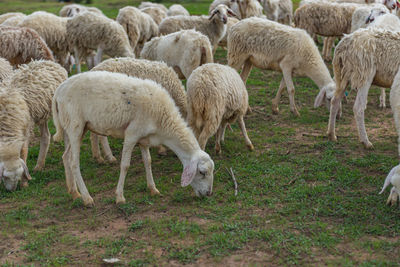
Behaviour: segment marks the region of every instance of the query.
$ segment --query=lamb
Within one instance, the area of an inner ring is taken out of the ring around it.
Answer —
[[[260,4],[258,0],[237,0],[241,16],[240,14],[240,16],[242,19],[251,17],[255,16],[256,17],[260,17],[265,18],[265,15],[263,15],[263,8],[261,4]]]
[[[357,89],[357,96],[353,108],[358,130],[360,140],[366,148],[371,148],[372,144],[369,140],[365,129],[364,116],[364,111],[366,108],[368,91],[371,85],[387,88],[391,87],[395,76],[400,65],[400,61],[396,56],[400,48],[400,32],[393,32],[373,27],[372,28],[360,29],[350,35],[345,36],[336,47],[333,62],[334,75],[337,87],[331,102],[328,130],[328,138],[333,141],[337,140],[335,132],[335,119],[338,112],[341,100],[343,98],[347,85],[351,83],[351,88]]]
[[[25,27],[30,28],[34,30],[44,39],[46,43],[53,52],[57,62],[68,70],[69,70],[69,59],[71,47],[67,40],[67,25],[68,19],[66,18],[60,17],[50,13],[42,11],[38,11],[31,14],[23,19],[19,25],[21,27]]]
[[[140,147],[146,171],[147,184],[152,194],[159,194],[152,177],[149,147],[154,145],[165,144],[176,153],[184,166],[181,182],[183,187],[191,184],[197,196],[212,195],[212,190],[214,163],[208,154],[201,150],[192,132],[187,126],[167,91],[153,81],[129,77],[124,74],[97,71],[75,75],[70,78],[56,90],[53,103],[53,117],[57,132],[53,140],[60,140],[64,135],[65,151],[63,156],[68,190],[75,199],[81,195],[85,206],[93,206],[93,200],[89,194],[82,178],[79,168],[79,156],[81,141],[83,136],[87,130],[103,135],[109,135],[119,138],[124,138],[124,145],[122,153],[120,176],[116,192],[116,203],[125,203],[123,188],[126,174],[130,164],[132,150],[137,143]],[[80,194],[77,189],[78,184]]]
[[[238,0],[214,0],[210,5],[208,14],[211,15],[213,10],[218,6],[218,5],[223,4],[230,8],[237,16],[238,19],[241,19],[240,13]]]
[[[162,4],[155,3],[149,2],[148,2],[144,1],[146,2],[141,2],[141,3],[138,8],[141,9],[142,9],[150,7],[156,7],[162,9],[166,14],[168,11],[168,9]]]
[[[208,37],[213,48],[213,55],[217,48],[218,42],[222,39],[226,32],[227,15],[236,16],[236,15],[231,9],[224,5],[218,5],[212,12],[209,17],[205,16],[178,16],[168,17],[163,20],[159,26],[160,34],[164,35],[186,29],[194,29],[202,33]]]
[[[103,12],[99,9],[95,7],[87,7],[82,5],[76,4],[68,4],[70,5],[65,5],[60,11],[59,13],[60,17],[73,17],[79,13],[87,11],[95,13],[99,15],[103,15],[104,16]]]
[[[0,29],[0,56],[8,60],[12,66],[16,66],[28,63],[32,60],[37,60],[41,59],[55,61],[51,51],[43,39],[39,36],[37,32],[31,29],[26,28],[14,27],[8,27],[2,26]]]
[[[245,84],[253,64],[257,68],[281,71],[283,75],[277,95],[272,101],[272,112],[279,113],[278,105],[282,91],[287,87],[290,103],[290,110],[297,116],[299,116],[294,99],[294,94],[295,90],[292,79],[292,75],[307,76],[315,82],[321,91],[325,92],[328,96],[333,95],[336,86],[331,77],[327,68],[322,59],[316,46],[311,38],[304,30],[292,28],[292,27],[268,20],[253,17],[241,21],[233,26],[228,36],[228,65],[237,70],[243,66],[241,77]]]
[[[23,117],[25,122],[18,123],[14,126],[8,126],[2,127],[2,132],[0,134],[0,139],[3,139],[6,147],[4,151],[11,154],[2,154],[1,158],[9,163],[2,162],[4,166],[12,166],[14,170],[20,170],[26,168],[25,164],[28,152],[30,127],[34,125],[38,125],[40,130],[40,149],[35,171],[42,170],[44,166],[47,152],[49,147],[50,139],[50,134],[47,123],[51,114],[51,105],[54,92],[59,85],[68,77],[66,70],[56,63],[51,61],[32,61],[30,64],[20,66],[10,78],[2,86],[7,93],[14,92],[20,95],[24,104],[20,105],[22,110],[27,114],[21,115],[21,122]],[[10,178],[8,186],[5,186],[10,190],[14,190],[21,179],[22,172],[14,172],[12,176],[4,175]],[[6,112],[11,117],[10,120],[17,120],[13,116],[12,112]],[[28,116],[28,120],[26,123],[24,116]],[[10,108],[15,111],[15,106]],[[28,170],[24,171],[28,176]],[[23,186],[28,185],[25,181]],[[8,138],[12,141],[7,142]],[[22,162],[20,156],[22,153]],[[10,162],[11,158],[14,163]],[[27,105],[27,109],[23,106]],[[7,167],[6,170],[11,170]],[[20,103],[19,97],[17,97]]]
[[[183,30],[178,32],[172,33],[165,36],[153,38],[151,41],[146,43],[141,53],[141,58],[152,60],[163,61],[173,68],[177,72],[181,79],[188,79],[194,69],[203,64],[213,62],[212,50],[211,45],[207,37],[200,33],[194,30]]]
[[[119,58],[115,59],[108,59],[92,69],[92,71],[103,71],[116,72],[125,74],[142,79],[149,79],[155,81],[168,91],[178,108],[183,118],[186,118],[187,112],[187,108],[186,93],[183,86],[176,73],[169,67],[165,63],[145,60],[141,59],[123,58]],[[100,151],[98,145],[97,136],[91,135],[92,147],[92,153],[95,159],[100,163],[104,161],[100,154]],[[102,145],[106,160],[113,162],[115,159],[113,156],[106,137],[100,137],[100,141]],[[165,148],[160,147],[159,154],[166,154]]]
[[[175,16],[179,15],[190,16],[190,14],[182,5],[178,4],[174,4],[170,6],[168,11],[167,14],[169,16]]]
[[[134,57],[131,46],[130,46],[128,37],[123,28],[120,24],[103,16],[97,15],[91,12],[83,12],[68,20],[67,25],[67,31],[68,41],[73,48],[78,72],[81,73],[80,60],[90,55],[91,51],[97,49],[94,65],[96,65],[101,62],[103,52],[111,57]]]
[[[142,11],[142,12],[147,14],[150,15],[156,24],[159,25],[164,18],[167,17],[167,13],[162,10],[162,9],[155,7],[148,7],[140,10]]]
[[[248,94],[245,86],[239,75],[235,70],[228,66],[213,63],[209,63],[201,66],[194,70],[187,82],[188,115],[187,120],[189,125],[193,130],[201,148],[205,150],[207,141],[212,135],[216,134],[216,140],[215,149],[217,154],[221,154],[221,148],[220,143],[223,138],[226,126],[238,120],[239,125],[245,140],[247,147],[251,150],[255,150],[247,134],[243,118],[248,108]]]
[[[392,169],[385,180],[383,187],[379,194],[382,194],[388,185],[391,184],[393,186],[390,192],[390,194],[387,200],[387,205],[395,205],[398,200],[400,197],[400,165],[398,165]]]
[[[291,0],[261,0],[261,3],[264,9],[264,11],[268,19],[279,22],[285,24],[290,25],[292,24],[293,16],[293,4]]]
[[[130,45],[135,52],[135,56],[139,56],[141,50],[145,42],[158,35],[158,27],[150,15],[147,14],[134,7],[129,7],[120,8],[116,21],[122,25],[129,38]]]
[[[13,69],[9,62],[5,59],[0,57],[0,84],[6,79],[12,75],[13,71]]]
[[[5,20],[4,22],[0,24],[2,26],[6,26],[15,27],[19,26],[19,23],[27,16],[24,14],[20,14],[13,16]]]
[[[0,24],[1,24],[8,19],[15,16],[22,16],[26,15],[20,12],[10,12],[8,13],[7,13],[0,15]]]

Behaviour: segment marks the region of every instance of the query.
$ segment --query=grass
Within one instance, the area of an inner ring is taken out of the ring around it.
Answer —
[[[213,149],[214,141],[210,139],[207,149],[215,162],[214,196],[198,200],[190,188],[180,188],[179,183],[182,165],[171,151],[164,158],[152,151],[152,166],[156,184],[163,196],[151,197],[146,187],[144,168],[139,151],[135,149],[125,186],[126,205],[114,205],[119,169],[118,164],[97,164],[91,157],[87,136],[81,151],[81,168],[83,176],[96,205],[93,209],[84,208],[80,200],[72,201],[66,190],[62,160],[63,144],[51,144],[44,172],[31,172],[33,179],[28,188],[9,193],[0,185],[0,264],[4,266],[37,265],[61,266],[80,265],[100,265],[104,258],[118,257],[123,265],[136,266],[185,264],[206,265],[267,265],[396,266],[400,265],[399,208],[384,206],[388,193],[377,195],[389,170],[398,163],[396,135],[390,109],[381,110],[377,107],[379,90],[371,89],[366,114],[366,127],[375,149],[366,151],[359,143],[352,112],[355,93],[350,94],[349,102],[343,104],[343,117],[337,123],[339,140],[335,143],[328,141],[325,136],[329,112],[324,108],[315,109],[311,107],[319,89],[307,78],[295,78],[296,100],[301,116],[297,118],[290,114],[287,95],[282,96],[279,115],[273,115],[270,106],[282,76],[276,72],[253,69],[247,84],[250,103],[254,112],[245,118],[249,135],[256,149],[252,152],[247,151],[237,125],[232,125],[233,132],[227,131],[222,155],[217,157]],[[57,13],[63,4],[52,1],[0,1],[0,13],[15,11],[32,12],[39,9]],[[114,18],[120,8],[127,5],[138,5],[139,1],[99,0],[92,3]],[[209,2],[182,1],[183,5],[193,14],[207,13]],[[38,155],[38,139],[34,138],[28,159],[28,166],[32,171]],[[110,139],[113,153],[119,160],[123,141]],[[238,184],[238,196],[234,197],[233,182],[225,167],[234,169]],[[226,63],[226,51],[217,49],[216,62]]]

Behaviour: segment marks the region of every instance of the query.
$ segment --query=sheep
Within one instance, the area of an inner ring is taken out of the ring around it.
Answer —
[[[386,187],[390,184],[393,186],[391,190],[388,198],[386,204],[389,205],[395,205],[398,200],[400,197],[400,165],[398,165],[392,169],[389,173],[379,194],[381,194],[385,191]]]
[[[50,13],[42,11],[38,11],[24,18],[18,26],[30,28],[34,30],[44,39],[46,43],[53,52],[57,62],[68,70],[69,70],[69,59],[71,47],[68,41],[67,34],[67,26],[68,18],[60,17]]]
[[[230,8],[236,15],[238,19],[241,19],[239,6],[238,1],[239,0],[214,0],[210,5],[208,15],[211,15],[213,10],[218,6],[218,5],[223,4]]]
[[[22,104],[21,108],[28,115],[28,123],[18,124],[14,127],[8,126],[3,127],[0,136],[6,140],[9,136],[15,144],[4,151],[10,152],[15,164],[11,164],[15,167],[22,164],[22,161],[26,163],[26,159],[28,152],[30,126],[38,125],[40,132],[40,149],[37,163],[34,170],[38,171],[43,169],[47,152],[49,147],[50,139],[50,134],[47,123],[50,117],[52,100],[54,92],[59,85],[68,77],[66,70],[58,64],[53,61],[33,61],[26,65],[21,65],[9,79],[7,82],[2,84],[6,92],[14,92],[20,95],[28,109],[26,110]],[[11,190],[15,190],[16,186],[21,178],[21,172],[14,175],[14,179],[9,183],[13,185],[8,186]],[[7,160],[8,155],[2,153],[2,157]],[[6,112],[9,116],[13,117],[12,112]],[[21,152],[23,159],[19,160]],[[18,138],[18,142],[12,137]],[[20,133],[24,133],[23,137]]]
[[[168,17],[163,20],[159,26],[160,34],[164,35],[186,29],[194,29],[202,33],[208,37],[213,48],[213,55],[217,48],[218,42],[222,39],[226,32],[227,15],[236,16],[236,14],[229,8],[225,5],[218,5],[212,12],[209,17],[205,16],[178,16]]]
[[[371,19],[384,14],[388,14],[390,12],[388,8],[385,6],[381,4],[375,4],[373,5],[365,6],[357,8],[354,12],[352,16],[351,29],[350,31],[351,33],[355,31],[360,28],[365,28],[372,22]]]
[[[122,25],[129,38],[130,45],[135,52],[135,56],[139,56],[141,50],[145,42],[158,35],[158,26],[154,21],[151,16],[134,7],[129,7],[120,8],[116,21]]]
[[[245,83],[253,65],[259,68],[280,71],[284,74],[283,75],[277,95],[272,101],[272,110],[275,114],[279,112],[278,105],[282,91],[287,87],[290,103],[290,110],[297,116],[299,116],[294,99],[294,94],[295,90],[292,79],[292,75],[307,76],[313,80],[317,85],[319,89],[329,95],[333,94],[336,86],[331,77],[327,68],[322,59],[316,46],[311,38],[304,30],[298,29],[269,20],[254,17],[243,20],[233,26],[228,36],[228,65],[237,70],[243,66],[241,74],[242,79]]]
[[[188,79],[193,70],[203,64],[213,62],[212,50],[211,45],[207,37],[201,33],[194,30],[183,30],[178,32],[172,33],[161,37],[157,37],[146,43],[141,53],[140,57],[145,59],[161,61],[165,62],[177,72],[181,79]]]
[[[141,3],[138,7],[139,9],[143,9],[149,7],[156,7],[162,9],[166,14],[168,11],[168,9],[162,4],[155,3],[149,2],[148,2],[144,1],[146,2],[141,2]]]
[[[32,60],[37,60],[42,59],[54,61],[54,58],[51,51],[43,39],[39,36],[37,32],[31,29],[25,28],[0,26],[0,56],[8,60],[12,66],[17,66],[23,64],[28,63]]]
[[[227,29],[226,32],[224,36],[220,41],[218,45],[218,46],[222,47],[227,48],[227,37],[230,30],[232,26],[236,24],[239,20],[233,17],[228,17],[227,25]]]
[[[293,16],[293,4],[291,0],[261,0],[261,3],[263,7],[265,13],[268,19],[279,22],[285,24],[290,25],[292,24]]]
[[[5,13],[1,15],[0,16],[0,24],[1,24],[8,19],[15,16],[22,16],[26,15],[20,12],[8,12],[10,13]]]
[[[239,75],[235,70],[228,66],[213,63],[209,63],[199,67],[193,71],[187,82],[188,115],[187,120],[189,125],[193,130],[201,148],[205,150],[207,141],[212,135],[216,134],[216,138],[215,149],[217,154],[221,154],[221,147],[220,143],[223,138],[226,126],[238,120],[239,125],[245,140],[247,147],[251,150],[255,150],[247,134],[243,118],[248,108],[248,94],[245,86]]]
[[[179,15],[190,16],[190,14],[182,5],[178,4],[174,4],[170,6],[167,13],[168,16],[174,16]]]
[[[12,75],[13,71],[13,69],[9,62],[5,59],[0,57],[0,84],[6,79]]]
[[[2,26],[8,26],[15,27],[19,26],[19,23],[27,16],[24,14],[20,14],[13,16],[5,20],[4,22],[0,24]]]
[[[83,201],[86,206],[93,206],[93,200],[90,196],[84,183],[79,168],[79,152],[82,138],[87,130],[103,135],[109,135],[119,138],[124,138],[124,145],[122,153],[120,177],[116,192],[116,204],[125,203],[123,188],[126,174],[130,164],[132,150],[137,143],[140,147],[146,171],[147,184],[151,194],[159,194],[152,177],[149,147],[161,144],[165,144],[176,153],[184,166],[181,182],[182,187],[191,184],[197,196],[212,195],[212,190],[214,163],[208,154],[201,150],[192,132],[187,126],[180,114],[178,109],[166,90],[153,81],[129,77],[124,74],[97,71],[75,75],[70,78],[56,90],[53,103],[53,117],[57,132],[53,138],[56,142],[64,137],[65,151],[63,156],[68,190],[74,198],[80,197],[81,192]]]
[[[68,41],[73,48],[78,72],[81,73],[80,62],[81,58],[87,57],[92,50],[97,50],[94,65],[96,65],[101,62],[103,52],[111,57],[116,57],[120,56],[125,57],[134,57],[132,49],[129,43],[128,37],[123,28],[119,23],[107,18],[103,16],[97,15],[91,12],[83,12],[69,19],[67,23],[67,31]]]
[[[95,13],[99,15],[103,15],[104,16],[103,12],[99,9],[95,7],[87,7],[82,5],[76,4],[71,4],[63,6],[59,13],[60,17],[73,17],[79,13],[87,11]]]
[[[259,17],[266,18],[264,14],[263,16],[263,8],[261,4],[260,4],[258,0],[237,0],[241,16],[240,14],[240,16],[242,19],[251,17],[256,16],[254,17]]]
[[[167,17],[167,13],[162,10],[162,9],[155,7],[148,7],[140,10],[142,11],[142,12],[147,14],[151,16],[156,24],[159,25],[164,18]]]
[[[116,59],[108,59],[92,69],[91,71],[105,71],[122,73],[142,79],[149,79],[155,81],[168,91],[178,108],[183,118],[186,118],[187,112],[187,108],[186,93],[183,86],[176,73],[169,67],[165,63],[145,60],[141,59],[123,58],[118,58]],[[106,137],[100,137],[100,142],[102,143],[103,151],[107,160],[112,162],[116,160],[113,156]],[[93,155],[97,160],[99,162],[103,162],[98,145],[97,137],[91,134],[92,150]],[[159,154],[165,154],[166,152],[165,148],[160,147]]]
[[[361,143],[367,148],[371,148],[372,144],[368,139],[365,127],[364,118],[364,111],[366,108],[368,91],[371,85],[387,88],[391,87],[395,76],[400,65],[400,61],[396,56],[400,48],[400,32],[392,32],[374,27],[356,30],[353,34],[345,36],[336,47],[333,62],[334,75],[337,87],[333,97],[331,99],[331,104],[328,131],[328,138],[333,141],[337,140],[335,132],[335,119],[339,109],[341,100],[343,97],[348,83],[353,88],[357,89],[357,96],[353,108],[355,118]]]
[[[400,156],[400,71],[398,71],[394,79],[390,92],[390,103],[392,110],[396,128],[398,136],[398,152]]]

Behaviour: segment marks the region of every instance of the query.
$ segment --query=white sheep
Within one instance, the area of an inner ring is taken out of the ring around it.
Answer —
[[[150,41],[146,43],[141,53],[141,58],[152,60],[163,61],[173,68],[177,72],[181,79],[188,79],[192,71],[203,64],[213,62],[212,50],[211,45],[207,37],[201,33],[194,30],[184,30],[176,32],[163,36],[154,38]]]
[[[138,7],[139,9],[143,9],[149,7],[156,7],[161,9],[165,12],[166,12],[167,14],[168,10],[163,4],[154,3],[150,2],[143,1],[145,2],[141,2],[141,3]]]
[[[397,167],[392,168],[392,169],[389,173],[379,194],[382,194],[387,187],[388,185],[392,184],[392,188],[389,196],[386,203],[388,205],[392,205],[396,204],[397,201],[400,200],[400,165],[395,166]]]
[[[39,125],[40,135],[40,149],[35,171],[43,169],[47,152],[50,144],[50,134],[47,123],[51,115],[51,107],[53,95],[56,89],[68,76],[66,70],[57,63],[50,61],[33,61],[26,65],[21,65],[7,81],[8,82],[2,84],[3,89],[8,92],[12,91],[18,93],[22,98],[28,108],[29,126]],[[6,150],[10,152],[14,161],[13,166],[21,165],[20,156],[21,149],[23,151],[22,156],[23,161],[26,162],[26,157],[28,153],[29,135],[29,127],[27,129],[24,122],[21,127],[20,123],[13,127],[10,126],[2,128],[1,137],[5,139],[15,136],[22,141],[13,144],[14,151]],[[21,177],[21,172],[12,179],[8,175],[10,184],[9,188],[15,189]],[[7,154],[0,156],[7,159]],[[21,137],[21,132],[25,133],[24,137]],[[7,107],[6,112],[10,117],[11,112],[7,112]],[[12,138],[13,142],[16,141]]]
[[[124,138],[124,144],[122,154],[120,176],[116,192],[116,203],[125,203],[123,188],[126,174],[130,164],[132,150],[137,143],[140,147],[146,171],[147,184],[152,194],[159,194],[152,177],[149,147],[164,144],[173,150],[178,156],[184,166],[181,182],[182,186],[191,185],[198,196],[212,195],[212,190],[214,163],[208,154],[201,150],[192,132],[187,126],[167,91],[153,81],[129,77],[123,74],[97,71],[72,76],[56,90],[53,103],[53,117],[57,132],[53,140],[60,140],[64,135],[65,151],[63,156],[68,190],[74,198],[80,197],[81,192],[84,204],[88,206],[93,205],[93,201],[88,192],[81,175],[79,167],[79,156],[82,137],[87,130],[106,136],[110,135],[119,138]],[[78,184],[80,194],[77,189]]]
[[[186,118],[187,112],[187,103],[185,90],[177,75],[172,68],[168,67],[164,62],[148,61],[150,60],[127,58],[118,58],[116,59],[109,59],[101,63],[92,69],[91,71],[105,71],[122,73],[134,77],[153,80],[167,90],[177,106],[183,118]],[[111,162],[115,161],[110,148],[106,137],[100,137],[100,140],[106,160]],[[92,146],[92,153],[94,157],[99,163],[104,161],[100,154],[100,152],[97,137],[92,134],[91,136]],[[161,145],[158,153],[163,155],[167,152]]]
[[[393,114],[395,125],[397,131],[398,137],[398,152],[400,157],[400,71],[398,71],[394,79],[390,92],[390,103]]]
[[[91,12],[84,12],[76,15],[68,20],[67,25],[67,31],[68,41],[73,48],[78,72],[81,72],[80,64],[80,60],[89,56],[93,50],[97,50],[94,65],[96,65],[101,62],[103,52],[111,57],[134,57],[131,46],[130,46],[128,37],[122,26],[117,22],[103,16],[101,16]]]
[[[5,20],[4,22],[0,24],[2,26],[6,26],[15,27],[19,26],[19,23],[27,16],[24,14],[20,14],[13,16]]]
[[[160,34],[166,35],[175,32],[186,29],[194,29],[202,33],[208,37],[213,48],[213,54],[217,48],[218,43],[224,36],[226,32],[226,26],[228,14],[232,16],[237,16],[234,12],[225,5],[220,4],[211,13],[210,17],[204,16],[178,16],[168,17],[163,20],[159,26]]]
[[[293,18],[293,4],[291,0],[261,0],[261,3],[264,9],[264,11],[268,19],[279,22],[284,24],[291,25]]]
[[[167,13],[162,9],[155,7],[148,7],[140,10],[142,11],[142,12],[147,14],[151,16],[156,24],[159,25],[164,18],[167,17]]]
[[[71,4],[63,6],[59,13],[60,16],[63,17],[73,17],[79,13],[87,11],[95,13],[99,15],[103,15],[104,16],[103,12],[99,9],[95,7],[87,7],[82,5],[76,4]]]
[[[240,16],[242,19],[252,17],[259,17],[266,18],[264,14],[263,16],[263,8],[261,4],[260,4],[258,0],[237,0],[240,12]]]
[[[239,0],[214,0],[210,5],[208,14],[211,15],[213,10],[218,6],[218,5],[223,4],[230,8],[236,15],[238,19],[241,19],[239,6],[238,1]]]
[[[37,32],[31,29],[26,28],[14,27],[4,27],[0,27],[0,56],[8,60],[12,66],[17,66],[23,64],[28,63],[32,60],[37,60],[42,59],[55,61],[51,51],[43,39],[39,36]]]
[[[242,79],[245,83],[253,65],[259,68],[264,69],[280,71],[283,75],[277,95],[272,101],[272,109],[274,113],[279,113],[278,105],[282,91],[287,87],[290,103],[290,110],[297,116],[299,116],[294,99],[295,90],[292,79],[292,75],[301,76],[306,76],[312,79],[317,85],[321,91],[325,92],[329,95],[333,94],[335,90],[335,84],[332,79],[327,68],[322,59],[316,46],[311,38],[304,30],[298,29],[269,20],[254,17],[237,22],[232,28],[228,36],[228,65],[237,70],[243,66],[241,74]]]
[[[188,10],[181,5],[179,4],[174,4],[170,6],[167,13],[168,16],[175,16],[179,15],[190,16],[190,13],[187,11]]]
[[[360,28],[365,28],[370,25],[370,24],[376,17],[381,15],[390,13],[389,9],[385,6],[381,4],[375,4],[371,5],[359,7],[355,10],[352,16],[351,28],[350,32],[353,32]]]
[[[5,59],[0,57],[0,84],[6,79],[12,75],[13,71],[13,69],[10,63]]]
[[[187,82],[188,115],[187,120],[189,125],[193,130],[201,148],[205,150],[208,139],[216,133],[216,138],[215,149],[217,154],[221,153],[221,142],[223,138],[226,126],[238,120],[239,125],[245,140],[247,147],[251,150],[255,150],[247,134],[243,118],[247,111],[248,107],[248,94],[245,86],[239,75],[235,70],[228,66],[213,63],[209,63],[201,66],[194,70]]]
[[[357,96],[353,108],[355,118],[358,130],[359,138],[366,148],[371,148],[372,144],[368,139],[365,127],[364,116],[364,112],[366,108],[368,92],[371,85],[387,88],[391,87],[395,76],[400,65],[400,61],[397,56],[400,46],[400,32],[393,32],[373,27],[370,28],[357,30],[353,34],[345,36],[336,47],[333,62],[334,75],[337,87],[331,102],[328,130],[328,138],[333,141],[337,140],[335,132],[335,123],[341,100],[343,98],[347,85],[351,84],[351,88],[357,89]]]
[[[26,15],[20,12],[8,12],[10,13],[5,13],[0,15],[0,24],[1,24],[8,19],[15,16],[22,16]]]
[[[123,26],[124,29],[128,36],[130,44],[135,53],[136,56],[139,56],[140,52],[143,47],[144,43],[148,41],[152,38],[158,35],[158,27],[154,20],[153,20],[151,16],[134,7],[127,6],[119,10],[119,12],[116,21]]]
[[[69,70],[69,61],[70,51],[72,50],[67,37],[67,25],[68,19],[66,18],[57,16],[51,13],[46,12],[42,11],[38,11],[31,14],[25,17],[18,26],[30,28],[36,31],[44,40],[48,46],[52,51],[55,57],[56,61]]]

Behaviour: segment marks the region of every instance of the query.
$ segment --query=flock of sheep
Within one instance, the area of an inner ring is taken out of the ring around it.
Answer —
[[[25,188],[31,178],[26,163],[31,129],[36,124],[40,131],[40,149],[35,171],[42,171],[50,142],[48,122],[52,114],[57,133],[52,137],[55,142],[64,140],[65,150],[63,160],[68,191],[74,199],[81,198],[87,207],[94,204],[80,173],[79,156],[83,136],[89,130],[93,157],[99,162],[116,162],[106,136],[124,139],[116,197],[116,203],[124,203],[123,186],[135,144],[140,147],[146,172],[147,186],[152,194],[160,194],[153,181],[149,146],[159,146],[159,154],[165,154],[165,146],[174,151],[183,164],[181,186],[191,185],[197,196],[212,195],[214,162],[204,150],[210,137],[216,135],[215,150],[220,154],[226,128],[237,120],[249,150],[255,149],[245,128],[244,117],[250,109],[245,84],[253,65],[258,68],[283,72],[283,77],[276,95],[272,102],[272,111],[277,114],[281,93],[287,88],[291,110],[296,116],[300,115],[295,104],[293,76],[308,76],[320,88],[314,106],[318,107],[325,102],[330,109],[328,139],[336,140],[335,121],[341,114],[341,101],[348,85],[357,90],[354,112],[361,142],[367,147],[371,147],[364,125],[364,112],[366,108],[368,91],[372,84],[383,87],[381,94],[381,107],[385,107],[385,88],[391,87],[390,100],[397,130],[400,137],[400,61],[396,55],[400,49],[400,21],[397,16],[400,6],[396,0],[386,0],[382,2],[342,3],[346,1],[303,0],[294,14],[291,0],[215,0],[211,5],[207,16],[191,16],[182,5],[173,5],[168,9],[159,3],[143,2],[138,8],[129,6],[120,9],[116,20],[109,19],[99,9],[74,4],[63,6],[59,16],[41,11],[27,15],[20,13],[7,13],[0,16],[0,178],[7,190],[14,191],[18,184]],[[391,170],[382,190],[393,184],[388,203],[395,204],[400,195],[400,165]],[[213,63],[214,54],[218,46],[227,48],[228,66]],[[342,38],[335,48],[333,61],[334,79],[330,74],[324,60],[330,60],[335,38]],[[325,36],[322,57],[316,45],[317,36]],[[91,71],[81,73],[80,62],[85,62]],[[79,74],[68,77],[74,65]],[[187,79],[186,91],[180,79]],[[110,58],[102,62],[105,53]]]

